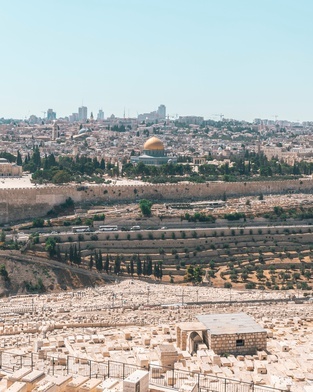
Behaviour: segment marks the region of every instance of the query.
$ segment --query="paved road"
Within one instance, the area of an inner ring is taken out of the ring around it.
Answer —
[[[313,230],[313,225],[306,224],[300,225],[245,225],[241,223],[231,223],[226,226],[207,226],[203,227],[187,226],[183,226],[180,224],[172,224],[167,226],[163,229],[153,229],[141,228],[141,230],[132,231],[130,232],[146,231],[150,232],[159,231],[178,230],[176,229],[185,230],[190,230],[201,231],[204,229],[215,229],[219,231],[231,229],[259,229],[263,230],[274,229],[279,229],[312,228]],[[41,233],[42,236],[51,236],[75,234],[88,234],[87,232],[79,233],[73,233],[73,231],[63,231],[57,234],[45,233]],[[124,231],[119,230],[117,231],[95,231],[95,233],[118,233]]]

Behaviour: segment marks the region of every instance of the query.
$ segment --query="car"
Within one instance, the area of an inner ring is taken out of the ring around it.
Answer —
[[[137,225],[138,226],[133,226],[129,229],[132,231],[141,230],[141,227]]]
[[[169,227],[166,226],[163,226],[162,228],[161,226],[161,230],[165,230]]]

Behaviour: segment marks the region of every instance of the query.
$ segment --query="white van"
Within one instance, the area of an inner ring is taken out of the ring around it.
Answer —
[[[141,230],[141,227],[139,226],[133,226],[129,229],[132,231]]]

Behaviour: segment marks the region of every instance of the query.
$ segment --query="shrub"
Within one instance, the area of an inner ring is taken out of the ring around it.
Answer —
[[[105,219],[105,215],[103,214],[97,215],[99,214],[95,214],[93,217],[93,220],[96,221],[104,221]]]
[[[42,218],[35,218],[32,223],[32,226],[35,227],[43,227],[44,225],[44,219]]]
[[[8,281],[10,280],[8,274],[8,273],[4,264],[1,264],[0,267],[0,275],[5,279],[3,280]]]
[[[238,220],[246,217],[244,213],[236,212],[235,213],[231,213],[227,214],[224,215],[224,219],[226,219],[230,221]]]

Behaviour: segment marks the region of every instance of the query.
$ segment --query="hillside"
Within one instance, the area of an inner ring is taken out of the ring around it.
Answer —
[[[0,251],[0,264],[5,266],[9,279],[7,282],[4,277],[0,277],[0,296],[14,295],[23,293],[27,294],[39,292],[39,293],[66,290],[79,289],[84,287],[100,285],[110,281],[108,277],[102,276],[98,273],[80,270],[76,267],[65,265],[45,258],[32,255],[21,255],[20,251]]]

